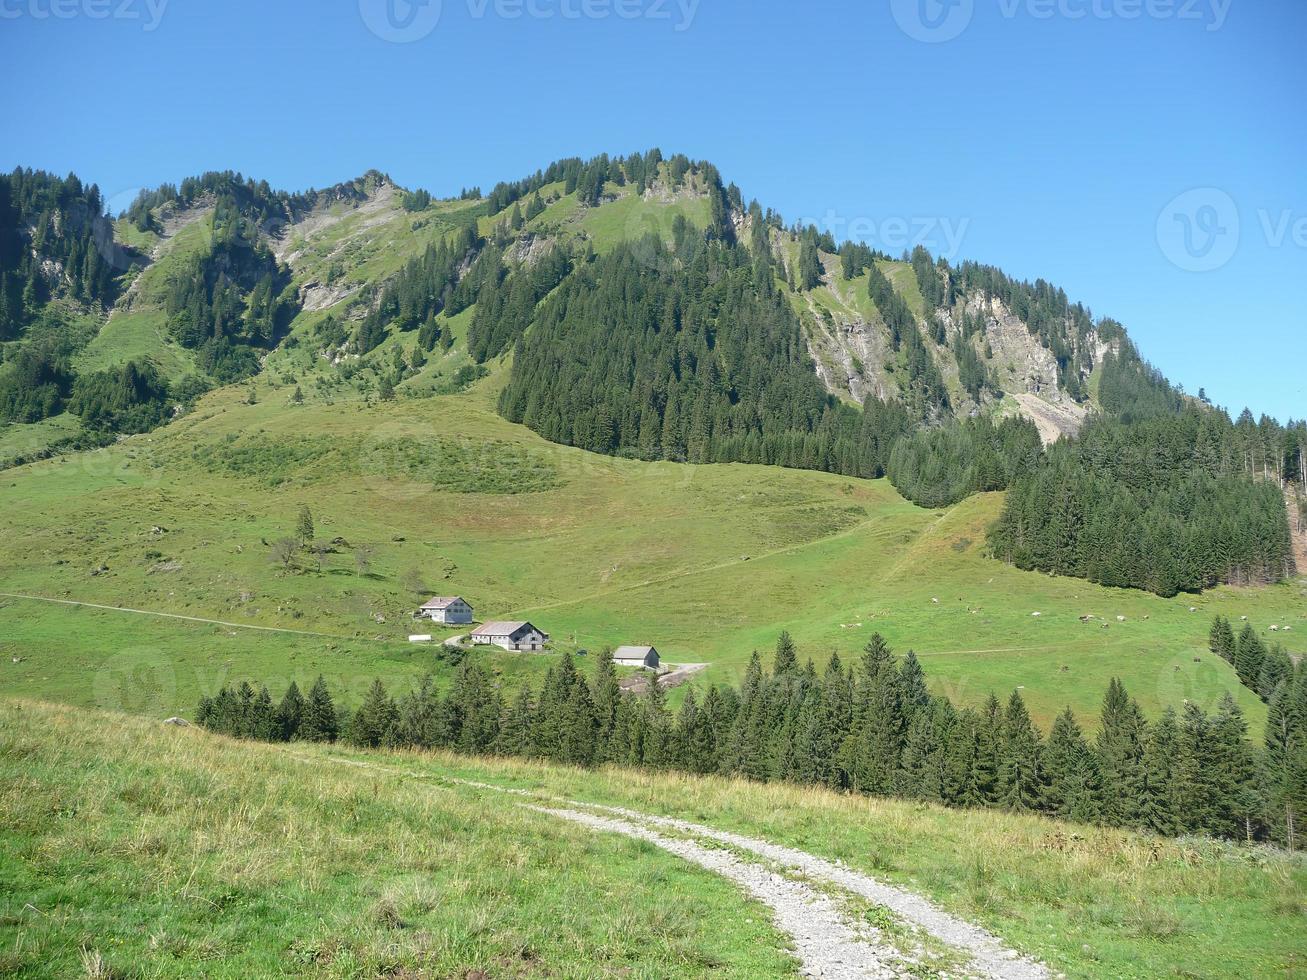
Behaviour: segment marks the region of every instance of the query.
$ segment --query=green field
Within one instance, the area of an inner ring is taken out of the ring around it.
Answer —
[[[726,882],[699,873],[648,846],[597,835],[582,837],[550,818],[514,806],[495,810],[474,792],[454,792],[406,780],[360,778],[358,771],[328,764],[304,764],[285,752],[151,727],[127,719],[7,702],[0,705],[0,813],[6,845],[0,852],[0,975],[14,977],[474,976],[495,975],[772,976],[785,974],[788,958],[764,911],[745,902]]]
[[[21,695],[97,703],[85,678],[125,649],[166,649],[178,668],[178,711],[202,692],[197,670],[222,662],[230,679],[332,674],[354,689],[375,674],[415,676],[432,666],[429,648],[410,648],[411,614],[423,591],[465,595],[483,618],[530,618],[568,649],[650,642],[671,662],[711,662],[699,684],[737,678],[754,649],[769,649],[784,628],[820,666],[833,650],[853,657],[874,630],[921,656],[935,690],[964,705],[1019,687],[1042,726],[1069,703],[1091,727],[1109,677],[1119,676],[1150,713],[1188,698],[1212,708],[1224,690],[1233,690],[1257,730],[1265,709],[1205,647],[1214,614],[1297,628],[1282,638],[1307,637],[1304,582],[1171,599],[1016,570],[984,557],[985,528],[1001,506],[1000,496],[975,497],[945,512],[924,511],[903,500],[887,482],[747,465],[694,466],[612,459],[550,444],[493,414],[502,368],[464,394],[366,404],[350,389],[325,396],[305,383],[306,405],[288,407],[289,388],[263,386],[253,406],[242,387],[216,391],[178,422],[108,448],[5,471],[0,479],[0,591],[324,634],[294,637],[3,598],[5,688]],[[316,567],[287,571],[272,562],[268,543],[291,532],[300,505],[313,509],[319,543],[341,539]],[[373,554],[364,574],[354,560],[361,547]]]
[[[1204,841],[1169,842],[1018,815],[959,811],[803,789],[605,769],[599,772],[437,755],[362,755],[307,745],[283,747],[249,744],[126,717],[26,702],[0,701],[0,812],[7,844],[0,852],[0,975],[19,977],[239,977],[255,975],[493,977],[766,977],[794,975],[793,960],[767,909],[722,879],[646,843],[567,824],[527,806],[613,804],[692,821],[804,850],[926,897],[1069,977],[1293,977],[1304,969],[1307,865],[1300,857]],[[824,885],[814,885],[897,945],[923,941],[896,923],[890,911]],[[526,791],[526,798],[468,784],[467,780]],[[926,961],[914,975],[942,975]]]

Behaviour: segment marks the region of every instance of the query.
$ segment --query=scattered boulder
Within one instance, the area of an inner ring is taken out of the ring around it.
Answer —
[[[1041,617],[1043,613],[1039,612],[1034,612],[1030,615],[1033,617]]]
[[[1126,621],[1126,617],[1122,615],[1118,615],[1116,618],[1118,622],[1124,622]]]
[[[167,719],[163,722],[163,724],[176,727],[190,727],[191,723],[184,719],[183,718],[174,716]]]

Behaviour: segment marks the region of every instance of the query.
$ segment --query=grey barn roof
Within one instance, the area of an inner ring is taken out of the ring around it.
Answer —
[[[434,597],[422,606],[423,609],[443,609],[447,608],[456,602],[462,601],[467,604],[461,597],[455,596],[453,597]]]
[[[522,631],[526,628],[538,629],[528,621],[491,621],[484,624],[473,631],[473,635],[502,636],[510,636]]]
[[[620,646],[614,651],[613,655],[614,659],[643,659],[651,653],[657,653],[656,648],[649,646]]]

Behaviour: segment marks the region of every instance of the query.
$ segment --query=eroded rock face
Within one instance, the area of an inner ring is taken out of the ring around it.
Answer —
[[[978,414],[994,401],[986,394],[979,405],[957,388],[958,367],[951,345],[961,328],[962,313],[983,319],[984,329],[969,341],[991,371],[1005,397],[1012,398],[1015,409],[1035,422],[1046,444],[1078,432],[1089,412],[1088,406],[1075,400],[1059,387],[1056,357],[1000,299],[986,293],[969,296],[964,307],[937,310],[935,316],[943,323],[949,343],[941,346],[925,335],[926,342],[952,394],[957,415]],[[828,261],[824,284],[841,306],[834,309],[805,293],[808,309],[801,311],[806,341],[818,375],[829,392],[861,403],[870,393],[886,399],[899,395],[892,368],[895,358],[884,321],[857,313],[849,292],[853,287],[840,278],[834,261]],[[1091,346],[1090,363],[1098,364],[1109,347],[1092,332],[1084,341]]]

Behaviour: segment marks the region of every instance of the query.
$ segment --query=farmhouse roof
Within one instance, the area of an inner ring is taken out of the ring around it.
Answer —
[[[652,652],[656,652],[655,648],[651,646],[619,646],[613,653],[614,659],[642,659]]]
[[[535,628],[530,622],[514,621],[492,621],[483,624],[473,631],[473,635],[498,636],[511,636],[528,628]]]
[[[423,609],[429,609],[438,610],[445,609],[457,602],[462,601],[466,604],[466,600],[461,597],[455,596],[453,597],[435,597],[430,600],[421,607]]]

